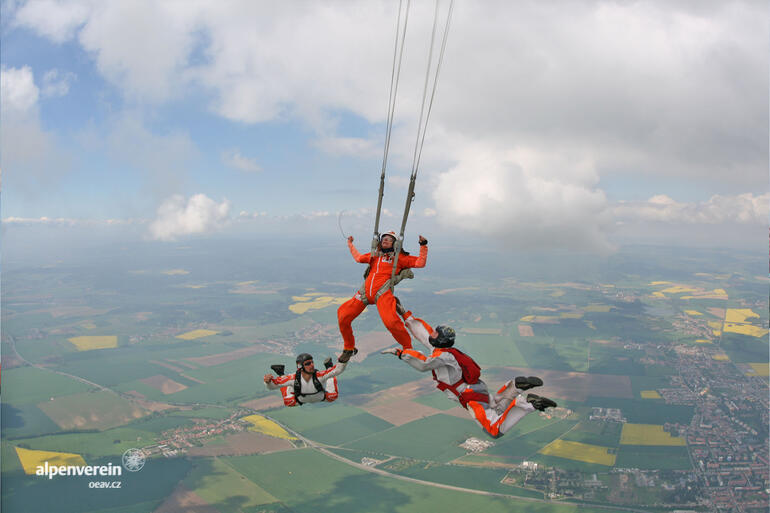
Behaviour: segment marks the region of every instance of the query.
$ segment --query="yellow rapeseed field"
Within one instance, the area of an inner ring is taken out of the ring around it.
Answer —
[[[643,399],[660,399],[663,397],[655,390],[642,390],[644,391],[640,391],[640,394]]]
[[[718,361],[729,361],[729,357],[724,353],[720,353],[712,355],[712,359]]]
[[[610,466],[614,466],[616,457],[614,454],[610,454],[607,447],[557,439],[538,451],[542,454],[560,457],[562,458]]]
[[[747,364],[755,371],[751,375],[761,376],[766,377],[770,376],[770,364],[766,363],[751,363]]]
[[[176,338],[186,340],[191,340],[208,336],[214,335],[218,333],[217,331],[205,329],[196,329],[176,336]]]
[[[677,294],[688,292],[696,292],[697,289],[691,287],[679,285],[675,285],[675,286],[664,289],[661,291],[662,293]]]
[[[113,336],[81,336],[69,338],[67,340],[75,345],[79,351],[83,351],[108,348],[113,348],[117,347],[117,343],[118,341],[117,336],[111,335]]]
[[[768,330],[755,326],[748,324],[744,324],[728,322],[725,322],[723,331],[725,332],[742,334],[754,337],[764,337],[768,335]]]
[[[348,297],[338,297],[319,295],[322,293],[309,293],[302,296],[293,296],[292,299],[298,302],[289,306],[289,310],[296,314],[303,314],[308,311],[321,309],[331,305],[341,305],[350,298]]]
[[[665,298],[666,296],[662,292],[656,291],[652,293],[652,296],[661,298]]]
[[[667,285],[672,283],[668,281],[654,281],[649,284],[654,286],[657,285]]]
[[[696,339],[695,342],[699,344],[704,344],[711,343],[713,342],[707,339]]]
[[[296,437],[292,436],[278,424],[271,420],[259,415],[252,415],[241,418],[252,425],[247,430],[263,433],[278,438],[290,440],[296,440]]]
[[[757,318],[761,317],[750,309],[740,309],[728,308],[725,315],[725,321],[733,323],[746,323],[748,318]]]
[[[66,453],[26,449],[19,447],[15,447],[16,452],[19,459],[26,474],[35,475],[38,466],[44,466],[45,462],[48,461],[49,466],[85,466],[86,462],[80,455],[72,453]]]
[[[691,316],[700,316],[703,314],[699,312],[694,310],[685,310],[685,313]]]
[[[671,436],[670,434],[664,431],[662,425],[642,424],[635,424],[627,423],[623,425],[620,443],[626,445],[672,446],[682,446],[686,445],[684,438]]]
[[[563,312],[559,314],[561,318],[572,319],[579,319],[583,317],[583,313],[578,312],[578,313],[567,312]]]

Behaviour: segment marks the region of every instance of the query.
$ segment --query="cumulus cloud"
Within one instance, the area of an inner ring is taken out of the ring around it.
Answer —
[[[770,213],[770,193],[756,195],[748,193],[733,196],[715,195],[705,202],[678,202],[666,195],[657,195],[644,202],[623,202],[613,207],[613,215],[619,219],[638,221],[650,221],[666,223],[707,224],[730,223],[753,224],[766,224]]]
[[[3,111],[8,114],[19,113],[26,113],[36,108],[39,96],[39,90],[34,81],[33,73],[29,66],[25,66],[21,68],[9,68],[3,67],[0,73],[0,100]]]
[[[542,159],[542,154],[518,150],[504,151],[488,147],[475,147],[461,158],[459,164],[439,176],[433,195],[439,220],[442,224],[496,238],[504,245],[535,248],[564,247],[573,249],[607,251],[613,247],[607,242],[604,232],[607,223],[605,194],[595,187],[590,159],[577,163],[567,156],[550,155]],[[566,177],[559,177],[562,166],[583,170]]]
[[[230,149],[222,153],[222,160],[226,165],[245,172],[251,173],[255,173],[262,170],[255,160],[242,155],[238,149]]]
[[[158,209],[156,219],[150,224],[149,229],[151,238],[164,241],[174,240],[180,236],[207,233],[219,230],[225,226],[229,219],[230,204],[226,199],[218,203],[203,194],[196,194],[186,200],[182,195],[174,195],[163,202]]]
[[[436,186],[436,220],[494,236],[545,244],[607,249],[605,234],[611,212],[597,178],[615,173],[636,180],[698,180],[702,190],[727,197],[767,188],[768,76],[766,72],[768,23],[762,2],[576,2],[556,7],[548,2],[493,0],[485,3],[458,3],[423,154],[424,180]],[[383,123],[386,112],[396,4],[383,0],[353,10],[347,1],[278,4],[240,0],[229,2],[76,2],[69,13],[52,0],[36,0],[17,10],[13,21],[57,42],[74,39],[93,56],[101,73],[128,96],[143,101],[162,101],[190,90],[209,92],[210,110],[227,119],[247,123],[299,118],[318,133],[315,146],[333,154],[362,156],[379,154],[380,143],[338,132],[336,118],[343,113],[370,123]],[[432,5],[413,3],[391,148],[392,162],[402,165],[411,159],[432,17]]]
[[[43,77],[42,95],[49,97],[59,97],[67,95],[69,92],[71,84],[76,78],[75,74],[71,72],[63,72],[57,69],[50,69]]]
[[[51,134],[42,128],[39,116],[39,103],[40,91],[34,80],[31,68],[25,66],[20,68],[4,67],[0,68],[0,115],[3,125],[0,134],[0,151],[2,155],[3,167],[6,173],[6,185],[18,186],[22,192],[28,195],[39,194],[41,190],[56,184],[58,178],[68,169],[70,162],[69,155],[59,148]]]
[[[15,14],[15,25],[33,27],[40,34],[57,43],[62,43],[73,37],[77,28],[88,20],[94,2],[77,1],[31,0],[20,7]]]

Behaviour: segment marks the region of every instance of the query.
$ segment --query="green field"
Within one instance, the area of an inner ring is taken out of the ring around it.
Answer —
[[[675,423],[688,424],[692,418],[694,410],[693,406],[662,404],[658,401],[643,399],[632,399],[634,400],[600,397],[590,397],[584,402],[588,406],[594,406],[608,408],[620,408],[629,423],[650,424],[656,424]]]
[[[562,438],[563,440],[572,441],[608,447],[618,447],[622,428],[622,424],[614,422],[592,421],[585,420],[579,423],[575,429],[565,434]]]
[[[445,392],[437,391],[419,397],[414,400],[415,402],[441,410],[449,410],[459,405],[459,403],[448,398]]]
[[[443,462],[447,462],[465,454],[465,450],[457,446],[472,436],[485,437],[483,430],[474,423],[470,418],[466,420],[443,414],[438,414],[433,416],[420,419],[367,437],[343,446],[355,449],[370,449],[392,455]]]
[[[54,397],[80,393],[90,391],[92,387],[72,378],[49,371],[31,367],[22,367],[7,370],[2,374],[3,388],[2,402],[14,405],[36,404]]]
[[[439,511],[466,511],[470,512],[493,511],[560,513],[577,510],[575,506],[569,506],[524,502],[520,499],[509,499],[483,496],[407,482],[368,473],[331,459],[310,449],[303,449],[285,453],[228,458],[224,459],[232,467],[288,506],[293,511],[308,513],[323,511],[333,511],[337,513],[397,513]],[[297,494],[296,483],[303,483],[302,494]]]
[[[341,399],[333,403],[323,403],[315,405],[309,405],[298,408],[281,408],[267,412],[268,416],[292,429],[303,433],[307,430],[325,426],[341,420],[360,415],[366,413],[365,410],[355,407],[341,404]]]
[[[667,446],[663,447],[621,445],[618,449],[615,466],[621,468],[659,469],[688,470],[692,468],[691,462],[686,447]]]
[[[245,510],[252,510],[262,505],[278,502],[276,498],[217,458],[197,458],[192,461],[194,466],[188,475],[184,478],[183,484],[210,504],[215,505],[220,513],[235,513]]]

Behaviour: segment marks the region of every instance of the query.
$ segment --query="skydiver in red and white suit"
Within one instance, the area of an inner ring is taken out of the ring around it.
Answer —
[[[380,316],[384,324],[399,344],[406,349],[412,347],[411,338],[396,310],[396,301],[391,290],[387,290],[377,298],[377,294],[386,284],[392,275],[394,252],[393,246],[396,240],[396,233],[391,231],[382,235],[376,251],[372,253],[360,254],[353,244],[353,236],[348,237],[348,246],[353,257],[357,262],[370,264],[370,268],[364,284],[364,295],[360,290],[349,300],[340,306],[337,313],[340,331],[344,342],[343,351],[338,360],[346,363],[355,352],[355,340],[351,324],[354,319],[363,312],[368,304],[376,304]],[[420,252],[418,256],[411,256],[402,251],[398,258],[396,275],[405,268],[421,268],[425,266],[428,252],[427,239],[419,235]],[[363,302],[364,296],[367,302]]]
[[[297,369],[294,374],[284,374],[284,365],[273,365],[273,369],[279,375],[265,374],[264,381],[269,390],[280,389],[285,406],[291,407],[310,403],[314,403],[323,401],[332,402],[337,399],[339,394],[337,376],[345,370],[346,363],[332,364],[331,358],[327,358],[324,362],[326,369],[322,371],[315,371],[313,357],[307,353],[302,353],[296,357]]]
[[[543,384],[542,379],[535,377],[519,377],[507,382],[495,395],[489,394],[486,384],[480,379],[474,384],[465,384],[461,367],[454,355],[445,349],[454,346],[455,331],[447,326],[437,326],[435,330],[423,320],[415,317],[399,305],[399,311],[403,313],[406,325],[412,335],[433,352],[429,357],[413,349],[403,349],[391,348],[381,352],[385,354],[394,354],[414,368],[422,372],[433,371],[433,376],[439,388],[444,390],[450,399],[460,402],[474,420],[491,436],[497,438],[504,434],[526,415],[536,410],[543,411],[547,408],[558,406],[555,402],[547,398],[531,394],[524,398],[521,392]]]

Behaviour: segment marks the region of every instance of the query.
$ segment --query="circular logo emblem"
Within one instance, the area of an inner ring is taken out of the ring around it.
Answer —
[[[132,448],[125,451],[122,457],[122,465],[127,471],[134,472],[138,471],[142,469],[144,465],[146,460],[143,451],[139,449]]]

